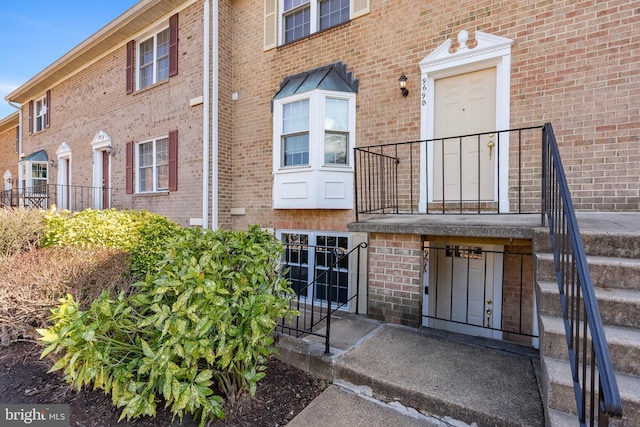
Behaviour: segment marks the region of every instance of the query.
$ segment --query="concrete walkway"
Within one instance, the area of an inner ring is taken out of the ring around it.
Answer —
[[[281,337],[279,347],[282,360],[333,382],[331,386],[287,425],[291,427],[371,426],[544,426],[544,418],[538,384],[539,362],[537,351],[496,341],[474,338],[427,329],[415,329],[380,323],[358,315],[340,314],[332,318],[331,355],[324,354],[324,344],[316,337],[301,339]]]

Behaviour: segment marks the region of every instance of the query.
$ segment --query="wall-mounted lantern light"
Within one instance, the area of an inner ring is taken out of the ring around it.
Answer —
[[[405,97],[407,96],[409,92],[407,88],[406,87],[406,83],[408,79],[403,73],[398,80],[399,86],[402,93],[402,96]]]

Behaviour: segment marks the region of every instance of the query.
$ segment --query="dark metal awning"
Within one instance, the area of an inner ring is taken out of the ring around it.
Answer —
[[[45,150],[40,150],[31,154],[20,160],[20,162],[47,162],[48,160],[48,156]]]
[[[339,62],[332,64],[291,76],[285,77],[281,83],[280,88],[273,98],[276,99],[281,98],[318,89],[346,92],[358,92],[359,86],[359,79],[353,79],[353,72],[347,72],[345,64]]]

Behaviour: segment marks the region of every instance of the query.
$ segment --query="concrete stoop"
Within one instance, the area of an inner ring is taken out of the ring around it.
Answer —
[[[337,384],[345,383],[371,390],[372,397],[386,404],[412,408],[419,413],[441,420],[446,418],[459,421],[467,425],[488,426],[544,426],[544,419],[538,382],[539,362],[536,351],[489,340],[475,339],[465,342],[447,338],[439,332],[430,333],[429,330],[407,328],[375,322],[362,316],[352,318],[332,320],[332,336],[336,334],[336,347],[332,338],[331,355],[324,354],[324,345],[313,338],[298,339],[281,337],[278,346],[281,359],[299,368]]]
[[[605,221],[605,217],[590,216],[592,223],[582,224],[579,216],[582,238],[612,360],[622,400],[623,419],[610,421],[611,426],[640,426],[640,234],[637,230],[640,216],[627,214],[623,216],[608,216],[613,219]],[[554,265],[547,230],[537,230],[534,239],[534,251],[536,259],[536,294],[539,318],[543,400],[548,426],[577,425],[576,406],[563,321],[562,322],[557,283],[555,279]]]

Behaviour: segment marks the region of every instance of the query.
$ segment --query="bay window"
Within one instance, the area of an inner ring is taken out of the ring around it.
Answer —
[[[355,130],[355,93],[330,91],[318,89],[275,100],[274,111],[274,208],[310,208],[351,209],[353,204],[353,159],[352,150],[354,146]]]

